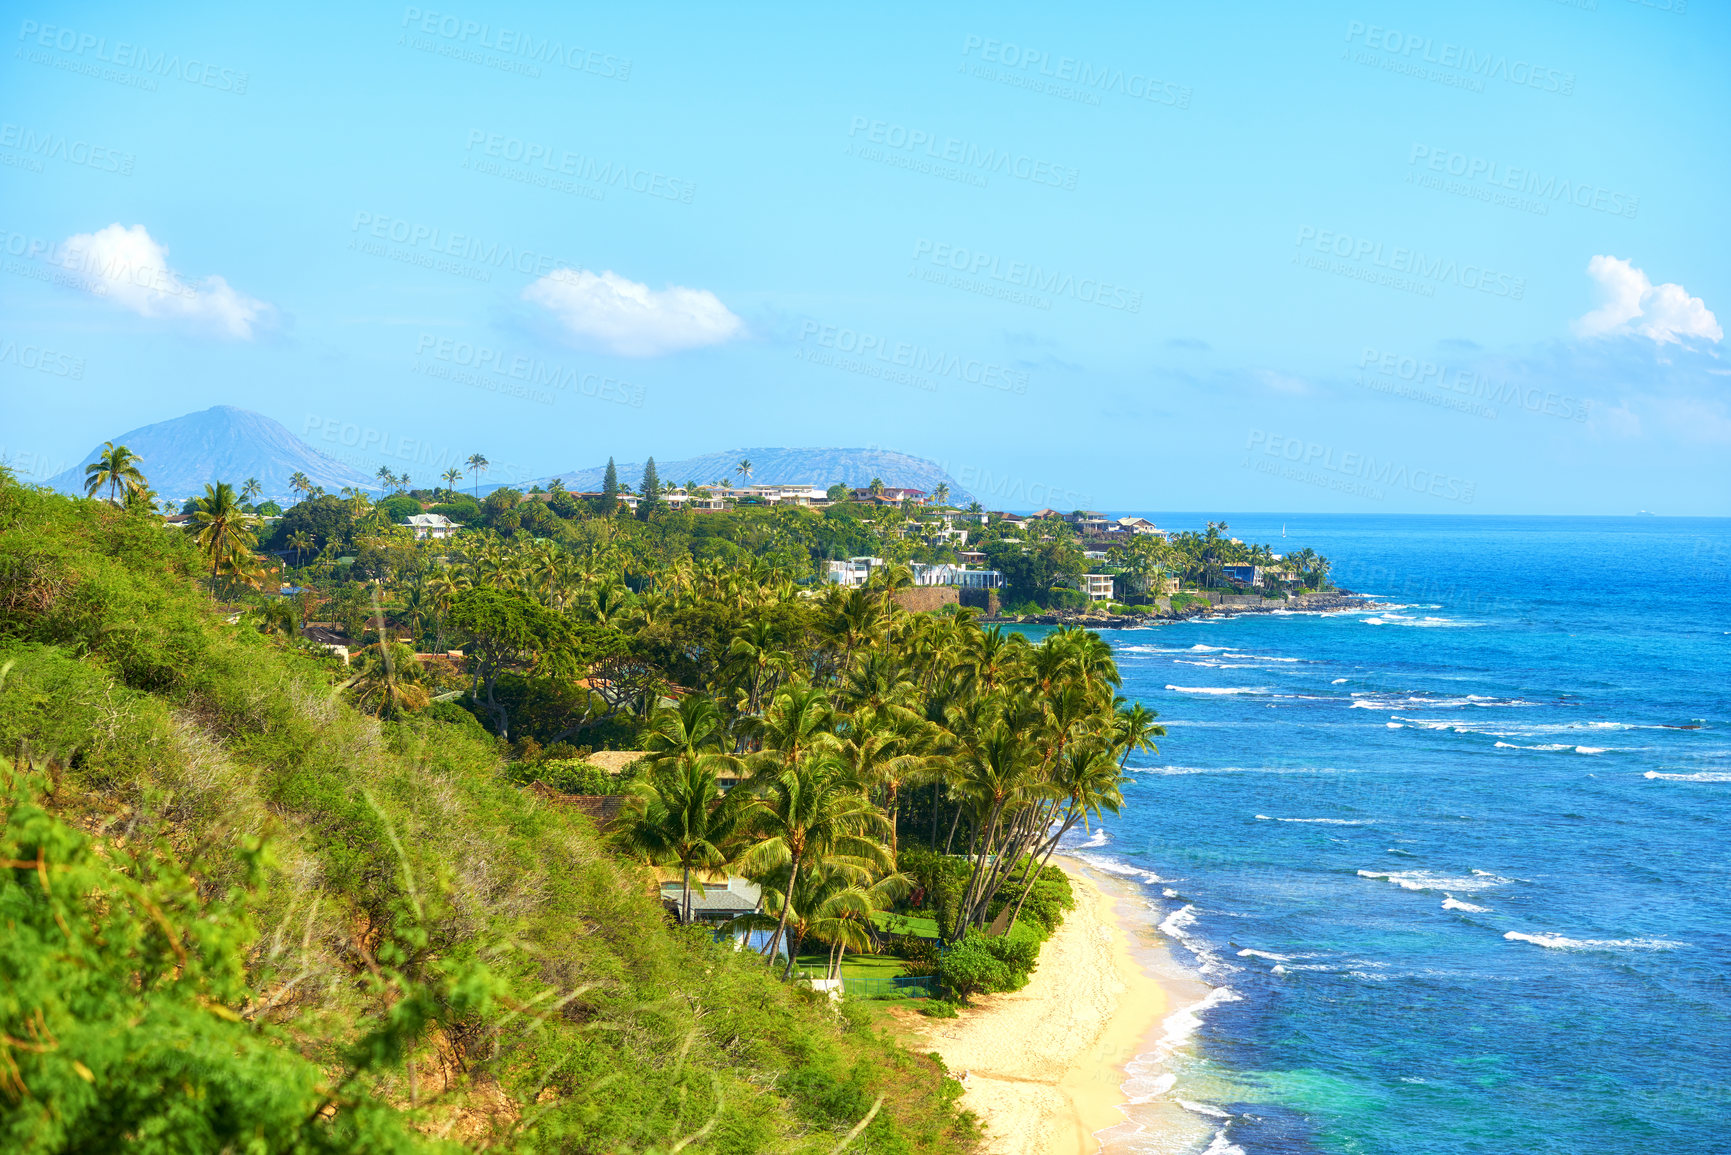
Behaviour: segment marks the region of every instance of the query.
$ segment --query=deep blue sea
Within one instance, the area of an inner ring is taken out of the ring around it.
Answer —
[[[1159,710],[1168,732],[1157,753],[1132,756],[1126,809],[1083,844],[1090,859],[1140,882],[1178,960],[1213,987],[1188,1047],[1165,1062],[1177,1081],[1163,1092],[1209,1123],[1208,1151],[1270,1153],[1702,1155],[1731,1149],[1731,520],[1703,519],[1228,515],[1231,536],[1329,555],[1339,583],[1387,603],[1375,612],[1261,615],[1109,632],[1128,694]],[[1165,529],[1201,528],[1199,515],[1147,514]]]

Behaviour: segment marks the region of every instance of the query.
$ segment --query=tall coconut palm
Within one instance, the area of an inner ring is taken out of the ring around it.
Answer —
[[[950,494],[950,489],[947,482],[940,482],[932,491],[933,500],[935,505],[941,508],[947,505]]]
[[[304,472],[296,470],[290,475],[289,483],[292,491],[303,499],[311,495],[314,486],[309,477]]]
[[[315,541],[309,530],[301,529],[293,532],[286,539],[285,544],[295,552],[297,566],[301,565],[305,553],[315,547]]]
[[[445,482],[447,494],[452,497],[456,496],[455,486],[460,482],[462,470],[455,465],[446,470],[441,479]]]
[[[412,648],[400,643],[382,641],[362,651],[358,672],[338,687],[355,691],[356,704],[363,710],[387,719],[398,718],[425,707],[430,700],[430,693],[422,683],[422,667]]]
[[[1139,701],[1125,708],[1121,697],[1116,704],[1113,726],[1114,743],[1120,750],[1119,767],[1122,771],[1131,752],[1138,750],[1157,751],[1152,738],[1165,736],[1166,730],[1154,720],[1158,717],[1157,711],[1147,709]]]
[[[678,866],[682,871],[680,922],[691,921],[691,871],[713,870],[729,864],[739,842],[741,818],[749,807],[749,798],[735,791],[722,796],[716,771],[722,760],[715,754],[703,754],[688,762],[676,758],[660,764],[649,778],[632,786],[613,836],[616,845],[654,865]]]
[[[243,502],[252,503],[262,494],[262,485],[256,477],[250,477],[245,480],[240,490],[240,497]]]
[[[186,532],[195,539],[200,550],[209,561],[211,569],[210,581],[214,593],[219,569],[225,564],[234,564],[248,555],[256,542],[252,527],[254,519],[240,508],[236,493],[227,482],[206,485],[204,496],[195,499],[191,522],[186,527]]]
[[[782,688],[774,697],[755,728],[765,752],[759,762],[767,767],[785,769],[793,766],[809,753],[834,749],[837,742],[833,729],[835,714],[827,695],[818,688],[802,682]]]
[[[471,455],[465,462],[474,475],[475,483],[475,496],[478,501],[478,480],[479,474],[487,470],[490,463],[484,455],[477,453]]]
[[[129,496],[144,489],[146,481],[137,464],[142,460],[124,445],[117,446],[111,441],[106,443],[97,460],[85,467],[85,490],[87,496],[94,496],[98,490],[106,486],[109,491],[109,500],[118,504],[123,494]]]
[[[737,864],[748,873],[765,874],[786,867],[790,872],[776,929],[765,950],[766,956],[773,960],[786,932],[792,899],[803,868],[838,870],[862,880],[889,871],[893,856],[884,841],[888,825],[882,813],[867,800],[858,784],[833,754],[821,751],[807,755],[766,778],[751,810],[750,825],[758,841],[741,855]],[[794,959],[790,950],[784,977],[791,974]]]
[[[656,756],[656,765],[689,766],[711,755],[720,755],[729,743],[723,717],[712,700],[692,693],[680,700],[677,707],[662,709],[653,716],[642,748]],[[737,773],[737,765],[730,756],[711,759],[712,768],[719,772],[730,769]]]
[[[748,483],[753,471],[753,463],[747,458],[742,458],[733,469],[741,476],[743,482]]]

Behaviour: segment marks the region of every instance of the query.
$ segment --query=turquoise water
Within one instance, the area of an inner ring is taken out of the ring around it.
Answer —
[[[1127,809],[1082,847],[1084,857],[1138,880],[1180,960],[1216,988],[1188,1047],[1165,1064],[1176,1083],[1142,1081],[1210,1122],[1213,1152],[1616,1153],[1731,1152],[1731,689],[1731,521],[1682,519],[1257,517],[1228,518],[1234,537],[1315,549],[1335,559],[1340,582],[1391,604],[1378,612],[1259,616],[1110,633],[1128,694],[1159,710],[1169,730],[1157,753],[1133,757]],[[1161,527],[1199,528],[1201,518],[1162,513]]]

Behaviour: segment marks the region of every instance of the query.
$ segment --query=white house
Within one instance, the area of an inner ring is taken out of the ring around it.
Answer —
[[[867,582],[872,571],[885,564],[882,558],[866,556],[830,561],[827,566],[826,578],[829,583],[851,588],[863,587]]]
[[[426,539],[441,540],[454,536],[459,526],[444,515],[437,514],[421,513],[409,517],[402,524],[409,526],[417,539]]]
[[[1090,573],[1083,575],[1083,584],[1082,591],[1089,600],[1110,600],[1113,595],[1114,576],[1110,574],[1098,574]]]
[[[999,570],[969,569],[949,563],[930,564],[922,563],[910,563],[914,586],[949,586],[974,589],[994,589],[1003,587],[1003,575]]]

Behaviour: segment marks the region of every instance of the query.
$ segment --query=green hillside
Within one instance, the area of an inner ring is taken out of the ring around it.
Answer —
[[[957,1087],[934,1063],[876,1035],[858,1007],[832,1005],[775,978],[756,956],[713,943],[707,931],[668,923],[647,873],[605,850],[588,820],[549,807],[504,778],[494,739],[476,727],[417,715],[382,723],[338,697],[320,661],[229,617],[197,584],[203,568],[185,539],[153,517],[19,486],[0,470],[0,738],[6,753],[0,879],[0,1149],[11,1151],[395,1151],[450,1147],[589,1152],[832,1151],[861,1125],[848,1151],[969,1151],[975,1130],[952,1106]]]

